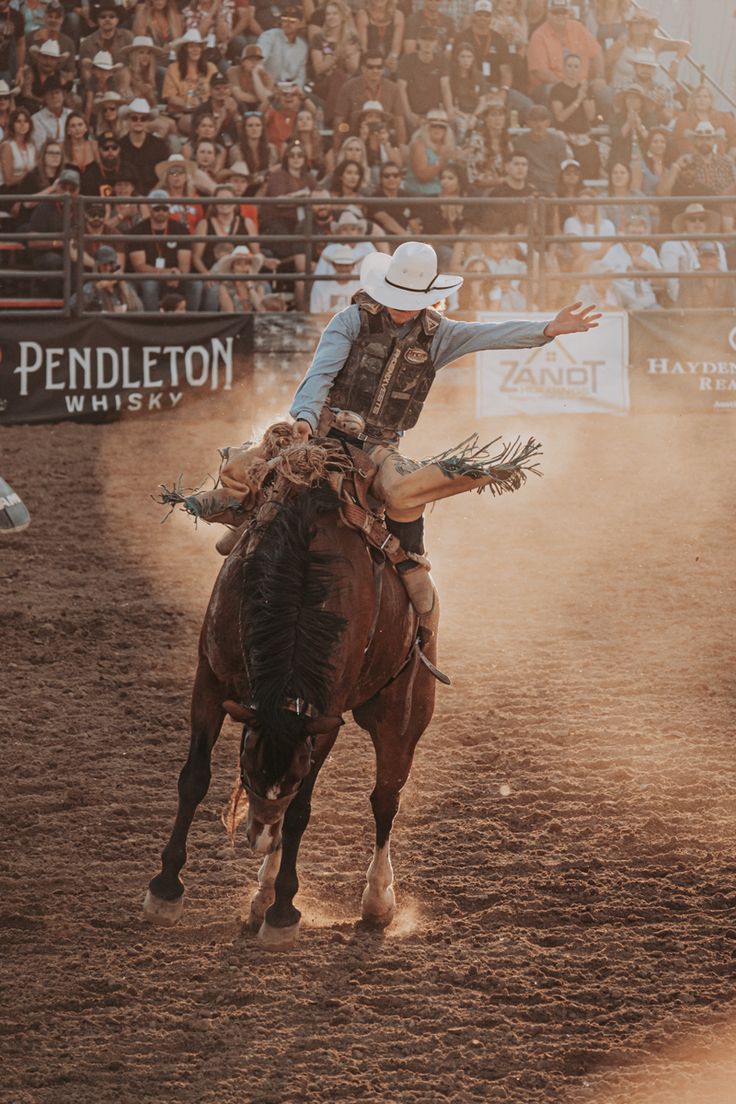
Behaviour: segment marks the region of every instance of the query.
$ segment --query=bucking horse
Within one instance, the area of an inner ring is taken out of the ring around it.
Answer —
[[[186,861],[186,839],[197,807],[208,791],[212,750],[227,714],[242,724],[240,775],[225,819],[232,832],[244,807],[247,842],[263,857],[249,921],[267,946],[286,949],[296,938],[301,916],[293,901],[298,889],[297,860],[301,839],[309,821],[313,788],[348,711],[372,739],[376,760],[375,782],[370,799],[375,821],[375,843],[362,898],[362,919],[378,927],[390,924],[396,910],[389,838],[417,743],[433,716],[436,680],[448,681],[436,667],[439,604],[436,600],[429,616],[417,616],[394,564],[406,558],[370,496],[371,460],[361,451],[338,440],[319,438],[296,444],[288,423],[275,423],[257,446],[241,447],[239,492],[228,505],[236,536],[214,586],[199,639],[199,658],[192,697],[190,753],[179,777],[177,816],[162,858],[162,871],[151,880],[144,904],[145,916],[157,924],[174,925],[182,915],[184,888],[180,875]],[[449,478],[467,470],[494,494],[520,487],[539,447],[535,443],[507,448],[491,460],[468,439],[457,454],[439,457]],[[202,495],[189,497],[166,491],[161,500],[201,511]]]

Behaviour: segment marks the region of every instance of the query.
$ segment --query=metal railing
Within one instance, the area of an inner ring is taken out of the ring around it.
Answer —
[[[194,282],[258,282],[290,287],[302,283],[306,304],[314,282],[336,279],[334,273],[318,274],[313,270],[317,245],[329,243],[353,244],[367,241],[394,249],[398,244],[421,237],[439,248],[471,243],[482,253],[487,245],[500,242],[519,247],[526,257],[527,272],[465,273],[466,280],[525,286],[527,309],[551,309],[555,299],[550,282],[590,280],[590,271],[550,271],[550,261],[560,245],[595,243],[614,245],[635,240],[656,246],[665,241],[719,241],[725,245],[736,243],[736,234],[653,232],[630,234],[577,236],[549,230],[552,211],[581,203],[580,197],[528,197],[496,199],[481,197],[397,197],[414,211],[458,204],[472,217],[473,212],[500,216],[514,208],[525,232],[515,234],[472,230],[451,234],[394,235],[380,230],[372,235],[327,233],[316,226],[312,208],[326,205],[325,198],[299,197],[287,203],[284,198],[233,197],[234,206],[257,206],[259,213],[280,208],[303,208],[304,234],[271,234],[262,230],[252,235],[185,234],[181,242],[188,248],[197,243],[243,245],[258,252],[271,245],[294,245],[294,255],[304,256],[304,270],[242,274],[191,271],[178,274],[126,271],[119,277],[133,287],[145,280],[183,285]],[[53,202],[62,205],[61,232],[33,233],[26,230],[0,231],[0,257],[7,256],[9,244],[16,253],[25,255],[46,241],[64,240],[60,270],[0,267],[0,285],[54,281],[62,295],[38,297],[27,301],[51,302],[56,305],[14,310],[0,290],[0,307],[5,315],[83,317],[83,286],[110,279],[110,274],[84,271],[84,255],[101,245],[126,246],[151,242],[151,234],[136,232],[85,233],[84,211],[92,204],[137,205],[144,215],[151,201],[145,197],[73,197],[66,194],[58,196],[13,196],[12,202]],[[683,209],[688,203],[699,202],[708,207],[724,203],[736,203],[736,196],[635,197],[585,196],[585,205]],[[674,271],[641,269],[623,272],[595,272],[595,281],[693,279],[704,276],[702,270]],[[359,206],[371,213],[395,201],[388,197],[333,198],[328,203],[337,214],[346,206]],[[168,207],[198,206],[201,210],[231,202],[220,197],[169,198]],[[733,277],[733,272],[715,272],[707,276]]]

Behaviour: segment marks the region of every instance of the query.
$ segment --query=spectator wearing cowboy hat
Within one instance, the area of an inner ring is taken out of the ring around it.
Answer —
[[[625,33],[618,36],[613,44],[606,51],[605,60],[612,84],[617,89],[626,87],[639,79],[635,71],[634,56],[642,50],[650,51],[654,56],[655,68],[658,63],[657,58],[660,53],[676,51],[677,57],[672,65],[676,66],[677,60],[685,57],[690,50],[690,43],[684,40],[665,38],[657,34],[658,19],[641,7],[631,5],[624,15]],[[671,76],[677,71],[671,66]]]
[[[328,244],[322,253],[321,260],[326,261],[332,271],[333,279],[314,282],[311,293],[309,309],[311,314],[334,314],[350,305],[353,294],[359,290],[360,285],[356,268],[360,258],[353,246],[345,243],[336,242]]]
[[[100,96],[96,97],[93,103],[91,115],[91,123],[93,131],[97,132],[108,131],[114,131],[118,137],[122,138],[122,125],[118,114],[126,101],[121,94],[113,90],[109,90]]]
[[[348,80],[342,87],[338,102],[335,107],[333,120],[334,144],[338,147],[348,134],[357,134],[360,114],[366,101],[379,101],[390,120],[390,127],[398,143],[405,143],[407,139],[407,128],[398,87],[395,82],[384,77],[384,61],[380,50],[370,47],[363,52],[360,74]]]
[[[717,241],[702,241],[697,244],[698,263],[697,268],[702,274],[694,278],[683,280],[678,305],[684,308],[714,309],[733,308],[736,304],[736,284],[733,277],[721,277],[715,274],[725,270],[721,261],[722,246]]]
[[[310,100],[306,99],[302,87],[291,81],[279,81],[270,106],[265,113],[264,122],[267,140],[274,146],[280,156],[282,156],[287,143],[290,139],[295,128],[298,113],[302,110],[316,110]]]
[[[102,52],[110,54],[114,64],[121,60],[119,55],[121,50],[132,43],[134,37],[130,30],[120,27],[120,9],[114,0],[100,0],[97,13],[98,29],[94,32],[81,40],[79,50],[80,74],[84,81],[88,81],[92,73],[94,56]]]
[[[719,234],[721,227],[721,218],[717,212],[708,210],[700,203],[691,203],[672,220],[672,228],[675,234]],[[665,271],[694,271],[701,267],[698,248],[701,243],[684,240],[669,240],[662,243],[660,250],[660,260]],[[667,281],[667,293],[672,303],[680,305],[681,294],[690,281],[681,281],[670,277]],[[725,272],[728,267],[725,251],[721,243],[717,243],[718,267]]]
[[[456,158],[456,144],[447,114],[444,110],[434,109],[428,113],[422,124],[412,136],[409,146],[408,163],[406,178],[407,187],[419,195],[438,195],[440,191],[440,175],[446,164]]]
[[[91,119],[94,103],[96,99],[109,91],[116,91],[117,78],[119,71],[123,69],[123,62],[114,62],[111,54],[106,51],[97,51],[92,60],[92,68],[88,77],[82,81],[84,101],[83,111],[86,117]]]
[[[663,269],[655,249],[644,240],[652,227],[646,215],[632,212],[624,218],[622,229],[623,233],[630,236],[629,240],[612,245],[600,261],[601,271],[626,274],[631,272],[658,273]],[[619,278],[613,282],[613,288],[622,306],[628,310],[658,309],[657,291],[663,290],[663,279],[645,276]],[[633,235],[641,236],[641,240],[636,240]]]
[[[626,88],[618,90],[615,94],[613,100],[614,113],[610,128],[612,139],[609,159],[629,163],[634,158],[641,161],[650,131],[656,124],[657,114],[654,103],[648,93],[639,85],[635,83]]]
[[[379,467],[372,490],[385,505],[388,527],[408,553],[423,555],[423,512],[427,503],[482,486],[480,479],[456,469],[451,479],[439,464],[418,466],[399,454],[402,433],[416,424],[436,372],[462,355],[490,348],[531,348],[543,346],[558,335],[584,332],[598,324],[594,308],[565,307],[550,322],[467,323],[451,320],[431,308],[462,287],[463,277],[439,272],[435,251],[427,243],[411,242],[400,245],[392,256],[375,253],[362,262],[359,280],[361,289],[353,303],[333,317],[323,331],[313,360],[295,395],[289,412],[294,419],[294,438],[305,441],[314,432],[350,439],[351,432],[339,429],[349,421],[363,436],[353,439],[370,454]],[[397,568],[421,617],[430,614],[434,604],[434,591],[426,571],[408,556]],[[385,374],[389,361],[396,385],[386,389]]]
[[[62,65],[62,69],[67,71],[66,80],[74,79],[76,72],[75,58],[76,54],[76,45],[72,38],[62,32],[65,10],[61,0],[49,0],[45,9],[41,28],[29,32],[25,38],[25,48],[29,51],[32,46],[40,46],[47,41],[55,41],[58,45],[61,54],[67,55],[66,61]]]
[[[446,74],[446,67],[438,45],[438,37],[436,29],[427,23],[418,29],[417,49],[413,52],[406,54],[400,60],[397,71],[397,80],[401,104],[410,132],[415,131],[429,111],[435,109],[443,109],[442,79]]]
[[[251,180],[251,175],[247,164],[242,160],[237,160],[230,166],[222,169],[217,175],[217,184],[229,184],[236,197],[242,198],[249,194],[249,187]],[[239,212],[245,221],[247,228],[247,233],[254,236],[258,233],[259,223],[258,207],[254,204],[239,202],[238,207]]]
[[[306,70],[308,55],[307,43],[300,33],[303,23],[303,14],[301,9],[291,5],[281,11],[278,26],[265,31],[259,36],[258,44],[263,53],[263,63],[265,68],[275,81],[292,81],[302,87],[306,84],[307,77]]]
[[[216,66],[204,56],[204,42],[200,33],[195,27],[185,32],[184,36],[174,44],[176,48],[176,60],[167,67],[162,90],[162,98],[165,102],[169,113],[176,119],[179,133],[184,136],[191,134],[192,116],[209,98],[211,80],[218,71]]]
[[[230,281],[217,281],[215,285],[219,295],[219,310],[223,313],[241,313],[262,312],[267,309],[268,286],[265,282],[246,279],[259,273],[263,266],[264,258],[261,253],[253,253],[245,246],[236,246],[232,251],[217,261],[212,268],[212,274],[226,274],[245,277],[243,279]]]
[[[44,86],[52,76],[58,79],[66,92],[70,91],[75,75],[73,69],[64,68],[63,63],[69,60],[69,55],[65,52],[61,52],[58,42],[49,39],[40,46],[32,46],[29,51],[29,64],[26,68],[23,83],[23,100],[31,106],[42,105]]]
[[[39,149],[47,139],[63,141],[65,135],[66,123],[71,111],[64,103],[64,90],[58,76],[52,76],[46,81],[43,91],[43,107],[33,114],[32,119],[34,144]]]
[[[148,131],[154,117],[148,101],[138,97],[119,113],[128,125],[128,132],[121,141],[121,154],[124,161],[132,166],[136,172],[143,193],[147,193],[156,182],[156,165],[165,161],[169,153],[168,144]]]
[[[169,214],[185,223],[190,233],[194,233],[197,225],[203,216],[203,207],[192,200],[199,193],[196,185],[197,169],[194,163],[180,154],[171,154],[166,160],[156,165],[157,186],[166,191],[170,199]]]
[[[11,87],[6,79],[0,78],[0,140],[2,142],[11,112],[13,110],[15,98],[20,91],[20,86]]]
[[[164,47],[158,46],[150,35],[136,35],[130,45],[124,47],[119,51],[124,67],[116,85],[126,100],[142,97],[155,106],[158,101],[159,80],[165,75],[164,59],[168,58],[168,52]]]
[[[697,124],[693,131],[685,131],[685,137],[692,139],[696,152],[692,155],[685,155],[674,162],[672,175],[660,185],[661,194],[722,196],[736,194],[736,167],[731,159],[717,152],[717,140],[723,137],[723,132],[718,130],[708,120]],[[719,206],[723,232],[731,232],[734,227],[734,204],[722,202]]]
[[[251,111],[264,111],[268,104],[276,86],[274,79],[264,67],[264,55],[259,44],[249,43],[242,49],[239,65],[231,65],[227,72],[231,94],[236,101],[242,114]]]
[[[333,236],[337,239],[345,239],[362,237],[364,240],[349,242],[353,250],[356,259],[359,264],[367,256],[377,251],[371,240],[366,240],[372,229],[358,208],[352,207],[342,208],[337,218],[333,218],[330,229]],[[319,276],[331,274],[332,269],[326,257],[324,248],[314,268],[314,274]],[[339,244],[348,244],[343,240]]]
[[[665,78],[661,79],[658,74],[658,64],[655,50],[645,48],[636,51],[632,56],[633,80],[649,98],[651,102],[650,111],[652,124],[669,126],[674,116],[675,103],[672,83]]]
[[[693,133],[698,123],[709,122],[717,132],[723,129],[724,137],[718,140],[718,153],[725,153],[736,144],[736,119],[726,111],[717,110],[714,101],[713,94],[707,85],[702,84],[691,93],[688,99],[686,110],[678,112],[673,130],[673,136],[679,153],[694,153],[692,138],[685,138],[685,132]]]

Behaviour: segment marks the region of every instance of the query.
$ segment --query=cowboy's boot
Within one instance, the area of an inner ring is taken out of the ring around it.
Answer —
[[[392,488],[391,502],[400,508],[409,510],[426,506],[427,504],[471,490],[478,490],[494,481],[494,476],[486,475],[479,471],[468,474],[449,472],[436,462],[418,468],[402,476],[400,483]]]
[[[436,593],[427,565],[419,563],[415,559],[408,558],[396,564],[396,569],[406,590],[410,601],[418,616],[421,644],[426,643],[434,634],[434,630],[432,614],[435,607]],[[424,556],[424,520],[422,516],[412,522],[400,522],[386,516],[387,529],[399,540],[402,550]]]

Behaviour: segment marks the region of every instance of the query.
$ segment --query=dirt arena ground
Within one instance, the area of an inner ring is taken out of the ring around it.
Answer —
[[[440,663],[454,677],[420,746],[393,837],[399,916],[385,934],[362,929],[356,918],[372,841],[370,743],[353,724],[347,726],[321,778],[300,862],[303,927],[296,949],[286,957],[266,952],[241,924],[258,866],[243,842],[231,851],[218,818],[236,772],[238,728],[228,723],[215,750],[213,786],[191,829],[185,914],[177,929],[160,931],[142,922],[140,905],[174,818],[177,774],[186,754],[188,701],[199,625],[218,564],[213,532],[174,515],[166,524],[149,495],[181,472],[190,486],[216,467],[215,447],[247,436],[253,399],[242,392],[222,403],[104,426],[18,427],[0,433],[1,474],[23,495],[35,519],[26,533],[1,544],[3,849],[0,861],[4,996],[0,1019],[0,1100],[9,1104],[471,1104],[732,1104],[736,1099],[736,773],[734,769],[735,435],[729,416],[624,419],[575,417],[495,423],[495,433],[535,433],[545,443],[544,478],[501,500],[468,496],[440,505],[428,519],[429,546],[445,605]],[[421,456],[461,439],[469,424],[440,416],[441,404],[429,412],[409,451]],[[261,425],[281,411],[259,396]]]

